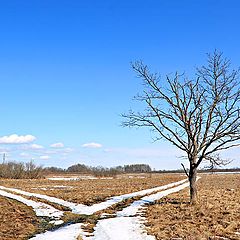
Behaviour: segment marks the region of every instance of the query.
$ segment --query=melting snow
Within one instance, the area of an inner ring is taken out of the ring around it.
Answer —
[[[85,232],[80,228],[84,224],[79,223],[60,228],[54,231],[49,231],[31,238],[31,240],[76,240],[79,235],[85,240],[155,240],[154,236],[147,235],[146,231],[144,230],[142,222],[144,218],[136,215],[147,203],[151,203],[167,195],[181,190],[189,186],[189,183],[184,180],[180,181],[163,186],[122,195],[113,197],[108,200],[107,201],[89,206],[73,203],[56,198],[44,195],[26,192],[18,189],[8,188],[0,186],[0,189],[11,191],[28,196],[32,196],[44,199],[70,208],[74,213],[83,214],[92,214],[97,211],[105,209],[116,203],[123,201],[124,199],[151,194],[151,195],[143,197],[139,200],[134,202],[128,207],[125,208],[121,211],[117,212],[117,217],[107,219],[99,220],[95,228],[94,236],[87,237]],[[0,190],[1,195],[15,199],[24,203],[29,206],[33,207],[38,217],[43,215],[43,214],[57,218],[61,217],[63,213],[46,204],[40,203],[25,199],[22,197]],[[40,211],[44,208],[43,213]],[[158,192],[154,194],[150,193]],[[47,205],[45,209],[44,206]]]
[[[78,224],[74,224],[64,227],[60,228],[57,230],[53,231],[49,231],[45,233],[36,235],[35,237],[29,239],[34,240],[76,240],[82,230],[81,229],[82,224],[80,223],[76,223]]]
[[[144,190],[118,196],[113,197],[108,200],[105,201],[100,203],[94,204],[91,206],[84,205],[82,204],[78,204],[70,202],[60,199],[41,194],[32,193],[24,191],[17,189],[0,186],[0,189],[11,191],[27,196],[33,196],[38,198],[47,200],[47,201],[61,205],[67,207],[71,209],[73,213],[78,214],[83,214],[90,215],[96,212],[107,208],[126,199],[138,196],[143,196],[149,194],[153,192],[160,191],[183,183],[186,182],[186,179],[180,181],[162,186]]]
[[[36,216],[45,217],[49,217],[55,219],[59,219],[62,217],[63,213],[62,211],[58,210],[51,206],[47,204],[33,201],[34,200],[29,200],[17,195],[12,194],[4,191],[0,190],[0,195],[5,197],[13,199],[23,203],[28,206],[32,207],[36,214]]]
[[[92,237],[87,237],[83,239],[100,240],[155,240],[154,236],[147,235],[147,233],[143,230],[140,217],[118,217],[116,218],[100,220],[97,224],[95,228],[94,236]]]
[[[143,208],[145,204],[151,203],[167,195],[172,193],[177,192],[189,186],[188,182],[173,188],[153,194],[149,196],[143,197],[141,200],[133,202],[130,206],[125,208],[121,211],[117,212],[117,217],[115,218],[104,219],[99,221],[94,229],[94,236],[85,239],[94,240],[136,240],[134,239],[141,240],[155,240],[154,236],[147,235],[146,231],[144,231],[143,224],[140,222],[144,220],[144,218],[136,215],[139,211],[139,210]],[[136,217],[130,217],[134,216]]]

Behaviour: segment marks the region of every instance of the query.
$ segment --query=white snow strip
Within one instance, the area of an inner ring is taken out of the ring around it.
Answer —
[[[64,227],[60,228],[54,231],[48,231],[42,234],[39,234],[34,237],[30,238],[32,240],[76,240],[79,235],[82,231],[81,226],[83,225],[80,223],[76,223],[78,224],[74,224]]]
[[[135,201],[128,207],[125,208],[121,211],[117,212],[117,216],[132,216],[136,215],[140,208],[144,206],[146,204],[152,203],[159,199],[168,195],[179,191],[189,186],[189,184],[188,182],[173,188],[153,194],[149,196],[143,197],[141,200]]]
[[[66,240],[76,240],[77,236],[81,233],[81,237],[85,240],[89,239],[94,240],[155,240],[154,236],[147,235],[147,234],[143,227],[141,222],[143,218],[138,216],[136,217],[124,217],[119,215],[122,211],[118,213],[118,217],[109,219],[100,220],[97,224],[95,228],[95,235],[92,237],[87,237],[85,232],[81,228],[82,224],[74,224],[64,227],[52,232],[47,232],[36,236],[30,239],[33,240],[59,240],[57,239]],[[155,188],[141,191],[130,194],[123,195],[114,197],[110,200],[123,201],[124,197],[126,198],[134,196],[139,196],[139,194],[145,195],[160,189],[164,190],[164,189],[184,183],[187,180],[183,180],[178,182]],[[150,196],[142,198],[142,202],[137,201],[135,202],[140,202],[135,205],[136,210],[134,211],[137,212],[145,203],[146,205],[146,200],[153,201],[157,199],[163,195],[152,194]],[[164,191],[165,195],[169,194],[173,192],[178,191],[184,187],[182,186],[188,186],[188,182],[175,188]],[[109,204],[109,200],[104,203],[108,202]]]
[[[145,204],[151,203],[167,195],[172,193],[177,192],[189,186],[189,182],[183,184],[161,192],[147,196],[143,197],[141,200],[133,202],[130,206],[125,208],[121,211],[117,212],[117,217],[115,218],[104,219],[99,221],[94,229],[95,231],[93,237],[87,237],[84,239],[93,240],[136,240],[134,239],[141,240],[155,240],[155,236],[146,235],[148,234],[144,230],[143,224],[140,222],[144,220],[144,218],[139,216],[131,217],[137,214],[141,208],[143,208]]]
[[[71,189],[75,187],[71,186],[67,186],[61,185],[57,185],[55,186],[51,186],[54,188],[61,189],[70,188]]]
[[[73,209],[77,206],[81,207],[81,206],[85,207],[85,205],[79,204],[74,203],[63,200],[58,198],[52,197],[46,195],[34,193],[32,193],[17,189],[13,188],[9,188],[2,186],[0,186],[0,189],[11,191],[16,193],[31,197],[31,196],[46,200],[50,202],[54,203],[67,207],[71,209]]]
[[[82,179],[78,177],[50,177],[52,178],[47,178],[48,180],[59,181],[74,181]]]
[[[94,236],[92,237],[86,237],[82,239],[95,240],[155,240],[154,236],[147,235],[146,230],[145,232],[141,225],[141,218],[137,217],[118,217],[116,218],[115,218],[100,220],[97,224],[95,228]]]
[[[187,179],[185,179],[180,181],[169,184],[162,186],[144,190],[118,196],[113,197],[106,201],[89,206],[81,204],[78,204],[70,202],[60,199],[41,194],[32,193],[24,191],[18,189],[3,187],[5,186],[0,186],[0,189],[11,191],[20,194],[27,196],[31,196],[46,200],[50,202],[54,203],[67,207],[71,209],[73,213],[78,214],[83,214],[90,215],[96,212],[107,208],[126,199],[138,196],[143,196],[149,194],[153,192],[159,191],[172,187],[176,186],[183,183],[187,181]]]
[[[62,217],[63,213],[62,211],[58,210],[51,206],[47,204],[33,201],[34,200],[29,200],[24,198],[20,196],[9,193],[2,190],[0,190],[0,195],[5,197],[13,199],[23,203],[24,204],[28,206],[32,207],[36,214],[36,216],[45,217],[49,217],[56,220],[60,219]]]
[[[76,213],[88,214],[89,215],[93,214],[93,213],[107,208],[115,204],[123,201],[123,200],[138,196],[143,196],[149,194],[153,192],[159,191],[175,186],[183,183],[187,181],[186,179],[183,180],[162,186],[144,190],[140,191],[113,197],[106,201],[90,206],[86,206],[83,208],[78,208],[78,207],[73,211]]]

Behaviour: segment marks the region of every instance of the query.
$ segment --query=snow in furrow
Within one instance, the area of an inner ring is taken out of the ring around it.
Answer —
[[[144,190],[118,196],[112,197],[110,199],[100,203],[94,204],[91,206],[84,205],[82,204],[78,204],[53,197],[47,196],[47,195],[32,193],[28,192],[17,189],[4,187],[5,186],[0,186],[0,190],[1,189],[10,191],[27,196],[31,196],[46,200],[50,202],[54,203],[67,207],[71,209],[73,213],[78,214],[83,214],[90,215],[98,211],[103,210],[109,207],[126,199],[138,196],[143,196],[149,194],[153,192],[160,191],[183,183],[187,181],[186,179],[180,181],[162,186]]]
[[[58,198],[52,197],[46,195],[34,193],[32,193],[17,189],[13,188],[9,188],[2,186],[0,186],[0,189],[9,191],[17,193],[23,195],[31,197],[35,197],[37,198],[46,200],[52,203],[55,203],[60,205],[63,206],[70,208],[72,210],[76,208],[77,206],[79,207],[83,207],[86,205],[78,204],[74,203],[63,200]]]
[[[153,194],[149,196],[146,196],[141,199],[137,201],[135,201],[129,206],[125,208],[121,211],[117,212],[117,216],[132,216],[136,215],[140,208],[146,204],[152,203],[159,199],[168,195],[179,191],[189,186],[189,184],[188,182],[173,188]]]
[[[29,200],[17,195],[0,190],[0,195],[2,196],[16,200],[28,206],[32,207],[37,216],[42,217],[50,217],[50,218],[55,220],[56,222],[53,221],[52,223],[56,224],[57,223],[63,223],[58,220],[63,216],[63,212],[59,210],[58,210],[51,206],[47,204],[33,201],[34,200]]]
[[[139,216],[135,216],[139,211],[146,204],[152,203],[157,200],[172,193],[177,192],[189,186],[189,183],[184,183],[184,184],[174,187],[170,189],[153,194],[149,196],[144,197],[140,200],[133,202],[130,206],[125,208],[121,211],[117,212],[117,217],[115,218],[104,219],[99,221],[94,229],[94,237],[86,237],[83,239],[94,240],[136,240],[134,239],[143,240],[154,240],[156,237],[148,235],[144,229],[142,222],[144,218]]]
[[[76,240],[82,230],[81,228],[82,224],[81,223],[77,223],[64,227],[57,229],[59,230],[44,232],[46,233],[36,235],[36,236],[29,239],[34,240]]]
[[[92,237],[83,237],[84,240],[138,240],[155,240],[155,237],[147,234],[142,227],[141,218],[139,217],[119,217],[115,218],[100,220],[97,224],[95,228],[94,236]]]

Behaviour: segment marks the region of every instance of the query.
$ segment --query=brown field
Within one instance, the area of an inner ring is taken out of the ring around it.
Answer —
[[[148,233],[155,235],[157,239],[177,239],[200,240],[214,239],[219,240],[230,239],[235,240],[240,239],[240,174],[234,174],[218,175],[214,174],[212,175],[200,175],[203,177],[198,181],[199,195],[199,204],[196,206],[189,205],[188,189],[182,191],[168,196],[160,200],[155,204],[149,207],[146,214],[147,216]]]
[[[103,201],[112,196],[119,195],[150,188],[163,185],[186,178],[180,175],[156,174],[152,175],[144,174],[146,175],[125,175],[112,179],[96,179],[88,180],[66,181],[55,181],[45,179],[39,180],[8,180],[4,179],[0,180],[0,186],[17,188],[23,190],[31,192],[44,194],[60,198],[69,201],[90,205],[94,203]],[[34,216],[34,212],[23,204],[13,200],[9,200],[1,197],[0,202],[2,207],[0,213],[1,229],[0,240],[11,240],[15,239],[22,240],[27,239],[26,236],[30,235],[35,231],[39,230],[41,227]],[[42,200],[34,198],[30,199],[42,201]],[[22,225],[18,225],[19,221]],[[59,185],[59,188],[54,187]],[[43,201],[49,204],[47,201]],[[19,209],[16,212],[15,209]],[[30,198],[25,196],[24,196],[26,198]]]
[[[67,180],[60,181],[43,179],[41,180],[5,180],[0,180],[0,185],[7,187],[17,188],[23,190],[36,193],[44,194],[55,197],[60,198],[65,200],[88,205],[92,205],[94,203],[100,202],[112,196],[120,195],[132,192],[155,187],[163,185],[180,180],[186,177],[182,175],[155,174],[151,175],[145,174],[147,175],[129,175],[132,177],[130,179],[128,175],[124,175],[117,178],[111,179],[91,179],[72,181],[65,181]]]
[[[146,224],[149,233],[155,235],[157,239],[182,239],[186,240],[229,239],[240,239],[240,235],[236,234],[240,231],[240,174],[234,174],[218,175],[214,174],[212,175],[203,175],[198,184],[200,200],[198,206],[190,206],[189,202],[188,189],[182,191],[168,196],[160,200],[156,204],[149,206],[145,214],[147,218]],[[112,196],[119,195],[163,185],[183,179],[185,176],[178,174],[155,174],[149,175],[132,175],[129,179],[129,175],[124,175],[120,177],[112,179],[100,179],[69,181],[51,181],[46,179],[40,180],[0,180],[0,185],[16,188],[32,192],[44,194],[60,198],[69,201],[90,205],[94,203],[103,201]],[[41,221],[35,217],[32,209],[19,202],[0,197],[0,240],[11,240],[16,239],[23,240],[41,228]],[[105,212],[113,213],[119,208],[134,200],[129,200],[124,203],[114,206]],[[92,223],[90,231],[95,224]],[[36,198],[32,200],[40,200]],[[92,218],[91,222],[95,222]]]
[[[38,220],[33,211],[30,207],[28,207],[25,205],[14,200],[8,199],[0,196],[0,239],[3,240],[7,240],[26,239],[29,235],[33,233],[37,230]]]

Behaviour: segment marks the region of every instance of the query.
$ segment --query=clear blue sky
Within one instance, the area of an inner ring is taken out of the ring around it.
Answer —
[[[66,167],[74,163],[84,163],[90,165],[112,166],[133,163],[148,163],[153,167],[159,169],[180,168],[179,152],[164,142],[152,143],[150,133],[146,130],[132,130],[120,127],[121,120],[120,113],[126,112],[134,103],[130,100],[141,89],[141,84],[130,68],[130,62],[141,59],[155,70],[163,74],[176,71],[185,71],[191,74],[196,66],[205,63],[205,53],[218,49],[231,59],[235,66],[239,66],[240,40],[239,26],[240,22],[240,2],[236,0],[223,1],[219,0],[188,1],[184,0],[112,1],[76,1],[31,0],[13,1],[0,1],[0,81],[1,85],[0,102],[1,112],[0,137],[6,137],[10,143],[0,145],[0,153],[7,152],[7,160],[28,161],[33,158],[36,163],[51,166]],[[231,166],[239,166],[239,149],[229,151],[226,155],[236,159]],[[8,138],[12,133],[18,136]],[[18,144],[19,136],[24,138]],[[30,134],[34,137],[24,137]]]

